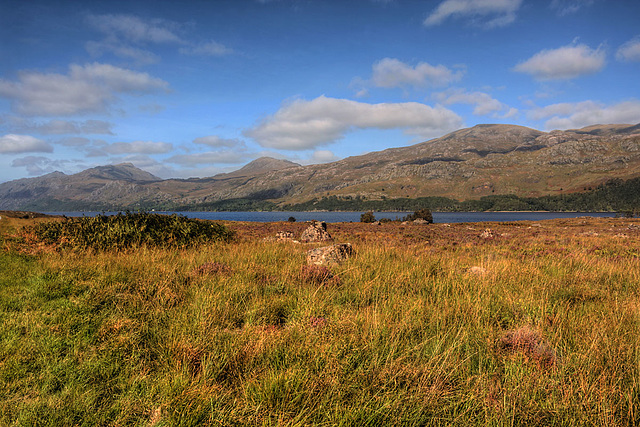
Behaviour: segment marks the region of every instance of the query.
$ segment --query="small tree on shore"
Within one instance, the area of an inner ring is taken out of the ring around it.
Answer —
[[[365,223],[372,223],[376,221],[376,219],[372,211],[369,211],[362,214],[361,215],[360,222]]]
[[[424,220],[429,223],[433,223],[433,217],[431,212],[429,209],[425,208],[414,212],[413,214],[410,214],[403,218],[403,221],[414,221],[418,219],[420,219]]]

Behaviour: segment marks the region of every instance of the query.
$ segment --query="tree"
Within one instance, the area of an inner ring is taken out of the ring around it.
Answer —
[[[425,208],[426,209],[421,209],[403,218],[404,221],[413,221],[419,219],[425,220],[425,221],[429,223],[433,223],[433,217],[431,212],[429,209]]]
[[[372,211],[369,211],[362,214],[361,215],[360,222],[365,223],[372,223],[376,221],[375,217]]]

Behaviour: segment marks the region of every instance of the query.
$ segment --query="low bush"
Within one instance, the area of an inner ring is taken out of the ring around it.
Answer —
[[[369,211],[362,214],[361,215],[360,222],[365,223],[372,223],[376,221],[376,219],[372,211]]]
[[[416,211],[412,214],[407,215],[403,219],[403,221],[414,221],[418,219],[421,219],[426,221],[429,223],[433,223],[433,217],[431,211],[428,209],[422,209],[417,211]]]
[[[128,212],[115,215],[100,215],[93,217],[86,217],[70,218],[60,222],[43,222],[24,230],[28,233],[32,233],[36,239],[48,244],[79,249],[93,248],[99,250],[116,250],[145,245],[167,247],[185,247],[212,241],[230,241],[233,237],[233,233],[222,224],[194,219],[175,214],[171,215],[164,215],[148,213],[133,213]]]

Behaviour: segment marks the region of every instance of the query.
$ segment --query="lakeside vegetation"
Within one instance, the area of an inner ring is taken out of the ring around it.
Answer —
[[[373,200],[358,196],[324,196],[301,203],[285,204],[279,205],[272,201],[264,198],[263,194],[248,198],[224,200],[200,204],[177,206],[167,210],[186,211],[313,211],[317,210],[336,211],[415,211],[426,208],[438,212],[505,211],[527,211],[628,212],[640,209],[640,178],[625,180],[615,179],[595,188],[585,188],[583,192],[539,197],[522,197],[515,195],[497,195],[485,196],[478,199],[461,201],[443,197],[385,198]]]
[[[0,425],[150,425],[371,425],[557,425],[632,426],[640,421],[640,220],[607,218],[476,224],[332,224],[328,229],[337,242],[352,242],[356,255],[340,265],[314,271],[306,267],[305,251],[316,246],[264,240],[281,230],[300,235],[305,223],[209,223],[233,232],[233,237],[171,246],[143,243],[117,250],[65,245],[63,239],[34,238],[32,226],[46,229],[59,219],[2,217],[0,230]]]

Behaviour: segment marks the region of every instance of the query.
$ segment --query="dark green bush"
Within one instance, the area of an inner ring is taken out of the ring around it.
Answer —
[[[30,228],[37,238],[49,244],[56,244],[60,246],[80,249],[89,248],[101,250],[122,249],[145,245],[167,247],[185,247],[212,241],[230,241],[233,237],[233,232],[223,225],[218,223],[188,218],[177,214],[165,215],[146,213],[133,213],[127,212],[114,215],[100,215],[93,217],[68,218],[61,222],[44,222]]]
[[[360,222],[365,223],[372,223],[376,221],[375,217],[372,211],[369,211],[362,214],[361,215]]]
[[[416,211],[412,214],[410,214],[403,218],[403,221],[413,221],[417,219],[421,219],[426,221],[429,223],[433,223],[433,217],[431,211],[428,209],[422,209],[417,211]]]

